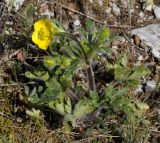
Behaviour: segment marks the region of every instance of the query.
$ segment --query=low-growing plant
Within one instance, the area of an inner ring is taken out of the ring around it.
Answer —
[[[149,73],[149,70],[143,66],[137,66],[132,68],[128,68],[128,57],[126,53],[118,58],[118,60],[111,64],[106,60],[106,65],[107,69],[114,73],[115,80],[114,82],[110,83],[104,87],[104,91],[101,96],[97,90],[92,66],[93,60],[95,60],[99,52],[111,53],[108,47],[109,42],[111,42],[113,37],[110,33],[109,29],[105,27],[100,27],[96,26],[94,22],[90,20],[86,23],[86,27],[79,29],[80,33],[78,38],[71,34],[65,31],[63,27],[55,20],[42,19],[34,23],[34,31],[32,35],[32,39],[35,44],[40,48],[46,52],[46,54],[43,59],[41,66],[35,67],[35,69],[31,71],[26,71],[25,76],[35,81],[43,83],[43,84],[35,86],[32,90],[29,86],[25,86],[25,92],[28,97],[28,103],[32,103],[33,107],[37,105],[45,108],[46,106],[53,110],[54,110],[64,117],[63,122],[66,130],[70,130],[72,127],[75,128],[78,120],[103,108],[108,111],[111,111],[112,113],[121,112],[125,114],[125,121],[134,122],[136,118],[141,118],[142,113],[146,114],[145,113],[149,107],[145,103],[137,102],[139,101],[134,102],[130,96],[130,89],[134,88],[140,84],[140,78],[145,75]],[[76,96],[76,86],[73,80],[79,69],[86,71],[88,87],[87,95],[75,101],[73,100]],[[35,119],[36,118],[42,120],[40,116],[40,111],[34,109],[31,111],[27,111],[28,115]]]

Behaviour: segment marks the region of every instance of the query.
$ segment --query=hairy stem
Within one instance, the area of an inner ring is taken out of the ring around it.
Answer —
[[[91,63],[91,61],[88,61],[87,66],[87,74],[88,82],[90,90],[96,91],[94,90],[96,90],[95,79],[93,69]]]

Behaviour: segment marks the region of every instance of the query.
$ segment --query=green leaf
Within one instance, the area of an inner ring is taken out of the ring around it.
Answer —
[[[80,35],[82,35],[81,40],[82,42],[82,40],[87,41],[87,34],[86,30],[82,27],[79,29]]]
[[[98,34],[97,32],[97,37],[95,39],[94,44],[98,47],[104,46],[105,43],[106,45],[107,41],[105,40],[109,39],[110,32],[108,28],[104,27],[98,31],[100,32]]]
[[[49,102],[48,104],[50,108],[55,110],[62,115],[71,114],[72,111],[72,107],[71,102],[69,98],[70,97],[65,97],[65,94],[64,93],[60,93],[57,99],[55,99]]]
[[[63,57],[62,60],[62,64],[61,62],[60,68],[64,69],[71,65],[71,59],[66,57]]]
[[[95,25],[94,21],[89,19],[88,21],[87,19],[86,26],[87,31],[93,31],[94,27],[95,29]]]
[[[109,40],[110,43],[116,40],[118,40],[119,36],[112,33],[110,33]]]
[[[43,91],[43,87],[41,86],[39,86],[38,89],[38,93],[41,93]]]
[[[89,94],[90,97],[92,101],[91,101],[93,106],[95,107],[93,108],[99,107],[99,103],[100,101],[98,93],[95,91],[90,91]]]
[[[39,119],[37,120],[43,120],[43,119],[40,114],[40,110],[35,110],[37,109],[32,108],[31,112],[30,110],[26,110],[26,114],[33,119],[35,120]]]
[[[58,98],[56,99],[48,102],[49,109],[50,108],[56,110],[59,114],[64,115],[65,115],[65,112],[63,100],[62,98]]]
[[[126,76],[126,72],[127,72],[125,68],[120,66],[118,66],[114,71],[115,79],[119,81],[127,80],[125,79],[129,77]]]
[[[37,94],[34,95],[29,97],[28,100],[29,101],[32,103],[34,103],[38,104],[39,103],[40,105],[41,100],[38,96]]]
[[[65,113],[70,114],[72,113],[72,108],[71,101],[69,97],[66,97],[65,112]]]
[[[55,58],[45,56],[43,61],[45,66],[52,69],[53,68],[57,65],[57,63],[55,59]]]
[[[62,90],[62,88],[60,84],[56,79],[57,78],[52,78],[52,79],[46,82],[47,89],[45,90],[44,95],[45,97],[51,99],[52,100],[58,97]]]
[[[108,28],[104,27],[103,27],[100,33],[100,37],[98,38],[104,39],[104,40],[108,38],[110,35],[110,30]]]
[[[99,99],[98,93],[94,91],[90,90],[92,91],[89,91],[89,95],[93,100],[98,101]]]
[[[108,84],[110,85],[106,87],[108,88],[105,89],[105,97],[106,101],[111,100],[112,94],[114,90],[114,88],[112,84]]]
[[[28,86],[24,86],[24,91],[27,96],[29,96],[29,87]]]
[[[44,71],[36,70],[32,72],[29,71],[25,72],[25,76],[31,79],[34,79],[46,81],[49,79],[49,75],[47,71]]]
[[[30,94],[30,96],[36,95],[35,94],[37,90],[36,89],[36,88],[37,87],[34,87]]]
[[[125,80],[124,82],[127,86],[131,88],[136,87],[141,84],[141,83],[140,79],[132,79],[134,80],[127,79],[129,80]]]
[[[55,105],[55,110],[61,114],[62,115],[66,114],[65,113],[64,105],[62,101],[61,103],[55,103],[54,107]],[[49,102],[49,107],[51,107],[50,104]]]
[[[147,104],[143,102],[137,102],[139,101],[135,102],[136,106],[137,109],[145,111],[150,109],[149,108],[148,104]]]
[[[124,53],[121,59],[121,63],[123,67],[126,67],[128,63],[128,57],[126,53]]]
[[[129,75],[129,79],[139,79],[143,76],[145,76],[150,73],[150,70],[142,65],[136,67],[134,67],[132,71],[134,71]]]
[[[29,2],[27,5],[25,12],[25,13],[27,17],[27,18],[32,17],[32,19],[35,13],[35,8],[33,4],[34,3]]]
[[[82,117],[94,111],[94,107],[91,103],[87,102],[87,104],[85,100],[80,100],[75,106],[73,113],[73,116],[77,119]]]
[[[52,23],[54,27],[54,32],[56,33],[65,32],[65,30],[61,23],[55,19],[54,20],[53,18]]]

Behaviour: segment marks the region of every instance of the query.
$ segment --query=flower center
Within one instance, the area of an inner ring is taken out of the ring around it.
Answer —
[[[42,41],[44,40],[44,29],[42,27],[38,32],[38,39]]]
[[[38,32],[38,39],[42,41],[46,40],[45,39],[45,38],[49,38],[49,31],[47,29],[41,28]]]

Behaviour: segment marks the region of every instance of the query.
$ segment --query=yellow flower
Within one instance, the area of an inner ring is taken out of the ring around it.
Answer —
[[[35,22],[34,27],[34,31],[32,35],[32,41],[39,46],[39,48],[46,50],[51,43],[54,35],[54,28],[52,22],[46,19],[47,20],[37,20],[39,21]]]

